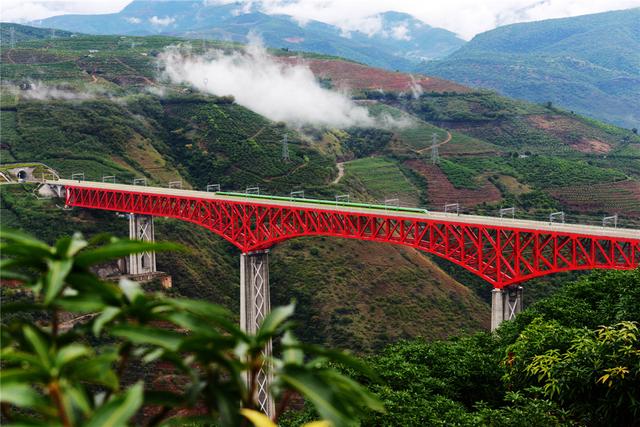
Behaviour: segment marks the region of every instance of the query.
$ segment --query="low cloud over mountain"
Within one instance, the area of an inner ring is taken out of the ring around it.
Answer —
[[[295,126],[314,125],[336,127],[363,126],[373,126],[377,123],[369,114],[367,109],[356,105],[345,95],[321,87],[308,67],[302,64],[285,64],[268,55],[262,44],[254,39],[245,51],[226,55],[220,51],[212,51],[203,57],[190,55],[176,48],[170,48],[161,55],[160,60],[164,63],[166,76],[174,82],[188,83],[200,90],[221,96],[232,95],[238,103],[275,121],[283,121]]]

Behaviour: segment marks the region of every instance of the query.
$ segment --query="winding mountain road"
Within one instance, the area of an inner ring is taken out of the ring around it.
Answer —
[[[451,141],[452,137],[451,133],[448,131],[446,131],[447,135],[446,139],[443,141],[435,145],[437,147],[439,147]],[[418,150],[417,149],[417,153],[422,154],[427,151],[433,148],[433,146],[429,146],[422,149]]]

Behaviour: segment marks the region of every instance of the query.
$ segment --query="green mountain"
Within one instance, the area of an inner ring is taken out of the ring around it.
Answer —
[[[379,15],[380,29],[374,35],[356,31],[347,33],[334,26],[316,21],[312,21],[301,24],[290,16],[265,14],[256,6],[247,8],[237,3],[221,4],[199,0],[175,0],[163,1],[135,0],[118,13],[97,15],[65,15],[48,18],[33,24],[92,34],[147,35],[174,35],[197,39],[201,38],[247,42],[247,36],[251,33],[260,35],[267,46],[298,51],[309,51],[322,54],[340,56],[374,66],[396,69],[410,70],[420,60],[444,57],[462,45],[464,41],[451,32],[440,28],[434,28],[409,15],[396,12],[387,12]]]
[[[72,32],[51,28],[30,26],[6,22],[0,22],[0,43],[4,46],[10,46],[12,42],[15,43],[31,40],[48,39],[59,37],[69,37],[75,34]]]
[[[427,63],[419,69],[423,72],[453,80],[467,85],[494,89],[508,96],[540,103],[549,102],[586,115],[630,128],[640,125],[640,109],[638,103],[640,92],[640,8],[575,17],[509,25],[480,34],[444,60]]]

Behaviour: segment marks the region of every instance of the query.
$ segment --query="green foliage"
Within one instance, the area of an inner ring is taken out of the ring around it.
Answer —
[[[422,340],[403,341],[387,347],[378,354],[367,358],[368,365],[381,375],[383,382],[373,383],[353,372],[349,372],[353,377],[366,383],[385,405],[387,413],[371,414],[362,420],[365,426],[425,425],[492,426],[615,426],[635,427],[640,409],[640,334],[638,327],[640,300],[640,270],[597,272],[587,275],[528,308],[511,321],[503,323],[495,334],[483,333],[447,341],[426,342]],[[297,414],[288,414],[283,425],[292,425],[315,417],[312,410]]]
[[[507,342],[513,342],[534,319],[541,318],[545,321],[555,321],[564,327],[594,329],[601,325],[609,325],[628,320],[640,320],[640,270],[626,271],[595,271],[573,282],[566,284],[550,297],[537,302],[529,307],[518,316],[514,321],[505,323],[500,329],[500,334]]]
[[[457,188],[465,188],[474,189],[478,187],[476,179],[477,175],[477,172],[470,168],[462,164],[451,161],[447,159],[441,159],[439,165],[441,169],[447,176],[450,182]]]
[[[392,132],[385,130],[373,128],[354,128],[349,130],[347,139],[343,143],[343,148],[353,153],[358,158],[370,155],[383,149],[390,141],[392,136]]]
[[[153,120],[161,126],[160,132],[166,142],[167,153],[179,164],[186,178],[201,189],[210,183],[220,183],[224,188],[243,189],[248,186],[259,185],[265,190],[287,192],[304,184],[309,191],[327,181],[332,171],[329,159],[318,152],[303,145],[296,134],[236,104],[218,104],[190,97],[173,97],[151,111],[145,107]],[[286,132],[288,136],[290,158],[289,162],[282,160],[282,139]],[[157,103],[156,99],[145,102]]]
[[[287,321],[294,311],[293,304],[275,309],[268,315],[254,335],[242,332],[225,309],[203,301],[170,298],[160,294],[145,294],[137,283],[125,280],[116,285],[99,280],[90,270],[97,264],[138,252],[176,249],[176,245],[117,240],[86,242],[79,234],[59,240],[53,247],[22,233],[2,231],[1,279],[18,281],[31,290],[33,299],[3,305],[3,313],[15,314],[2,323],[2,399],[4,420],[21,425],[39,423],[67,426],[82,425],[95,426],[128,424],[134,415],[146,407],[157,408],[147,425],[157,425],[162,422],[183,423],[188,419],[174,413],[194,411],[204,415],[199,424],[239,425],[241,421],[239,408],[254,409],[258,372],[264,364],[263,349],[270,340],[281,337],[282,357],[269,360],[274,378],[272,391],[276,397],[284,393],[299,393],[312,403],[322,417],[337,426],[349,425],[362,414],[364,408],[382,411],[379,400],[357,383],[328,366],[330,361],[372,377],[373,372],[346,354],[300,343],[290,334],[291,323]],[[134,363],[151,366],[160,364],[178,379],[171,390],[160,389],[142,381],[127,387],[121,377],[127,365]],[[87,319],[70,329],[61,327],[60,314],[70,312]],[[32,311],[46,313],[48,321],[32,325],[23,315]]]
[[[461,188],[475,188],[475,177],[485,174],[501,174],[515,177],[518,181],[542,189],[581,184],[591,184],[624,180],[627,176],[617,169],[601,167],[588,161],[575,159],[566,159],[544,155],[533,155],[525,158],[485,157],[459,157],[441,160],[440,167],[454,185]]]
[[[490,152],[516,149],[522,152],[529,151],[533,153],[556,155],[580,155],[579,150],[591,150],[590,142],[614,148],[624,143],[640,141],[633,132],[557,109],[550,110],[542,106],[506,98],[489,91],[478,91],[469,93],[439,94],[426,94],[404,105],[406,109],[422,119],[438,126],[450,128],[466,136],[466,140],[457,142],[454,134],[453,144],[465,143]],[[448,148],[446,144],[440,148],[446,152]],[[457,149],[465,153],[463,146]],[[481,140],[480,145],[473,140]]]
[[[522,333],[516,342],[508,348],[510,363],[506,378],[510,383],[521,382],[520,389],[528,384],[542,387],[542,394],[570,411],[574,416],[591,425],[633,425],[640,413],[640,390],[638,383],[640,376],[640,336],[637,322],[628,321],[591,330],[562,327],[556,322],[533,321]]]

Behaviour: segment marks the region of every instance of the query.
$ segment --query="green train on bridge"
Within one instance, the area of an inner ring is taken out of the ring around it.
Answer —
[[[402,212],[426,214],[429,210],[418,208],[406,207],[387,205],[335,201],[318,199],[313,199],[293,197],[275,196],[242,193],[236,192],[216,192],[217,195],[245,198],[280,201],[286,201],[290,202],[295,201],[300,201],[305,203],[329,206],[340,206],[364,209],[372,209],[396,212]]]

